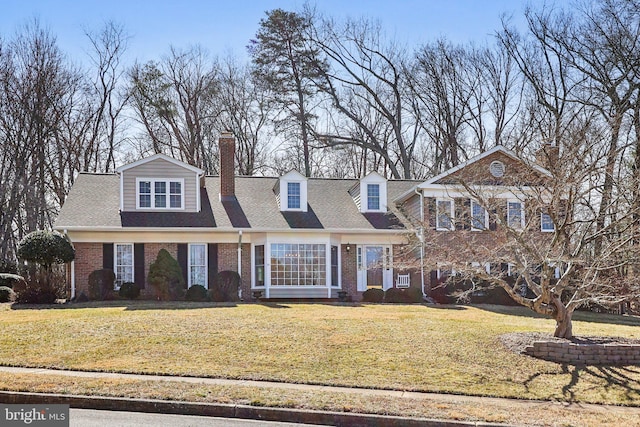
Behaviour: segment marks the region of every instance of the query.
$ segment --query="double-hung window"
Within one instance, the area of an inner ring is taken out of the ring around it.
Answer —
[[[541,231],[544,232],[551,232],[555,231],[555,227],[553,221],[551,217],[548,213],[542,211],[541,216]]]
[[[184,183],[182,179],[155,179],[139,178],[137,181],[137,207],[145,209],[184,209]]]
[[[133,244],[115,244],[114,270],[116,277],[114,290],[118,290],[123,283],[134,281],[134,248]]]
[[[436,200],[436,229],[444,231],[453,229],[453,200]]]
[[[206,244],[189,244],[189,258],[188,262],[189,268],[189,281],[188,286],[201,285],[208,289],[207,278],[207,248]]]
[[[472,200],[471,203],[471,226],[472,230],[484,230],[488,228],[488,215],[486,209],[477,202]]]
[[[288,209],[300,209],[301,205],[301,191],[299,182],[287,182],[287,203]]]
[[[380,210],[380,184],[367,184],[367,210]]]
[[[523,203],[520,201],[507,201],[507,223],[510,228],[517,229],[522,229],[524,226],[524,214]]]

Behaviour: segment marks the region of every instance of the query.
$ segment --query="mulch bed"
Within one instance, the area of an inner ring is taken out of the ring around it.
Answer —
[[[554,337],[550,334],[539,332],[526,332],[524,333],[510,333],[501,335],[500,340],[505,347],[514,352],[520,354],[524,354],[526,347],[533,345],[533,342],[540,341],[568,341],[565,339]],[[613,343],[624,344],[640,344],[640,339],[633,339],[621,337],[586,336],[574,336],[570,341],[577,344],[609,344]]]

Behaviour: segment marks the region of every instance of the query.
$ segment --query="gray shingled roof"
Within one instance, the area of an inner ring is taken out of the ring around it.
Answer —
[[[62,208],[55,225],[58,229],[82,227],[91,228],[170,227],[215,227],[219,229],[248,228],[259,230],[323,229],[342,230],[369,230],[398,228],[401,222],[392,214],[360,213],[348,190],[359,181],[352,179],[332,179],[310,178],[308,182],[308,212],[280,212],[273,189],[279,178],[253,177],[236,177],[236,192],[237,202],[219,202],[219,177],[205,177],[205,186],[202,190],[202,211],[198,213],[152,212],[119,212],[119,177],[114,174],[96,174],[82,173],[77,178]],[[411,189],[419,181],[388,181],[388,201]]]

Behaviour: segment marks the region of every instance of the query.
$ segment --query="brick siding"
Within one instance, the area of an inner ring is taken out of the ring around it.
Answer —
[[[362,301],[362,292],[357,292],[357,260],[356,245],[350,245],[350,250],[348,253],[346,250],[347,245],[342,244],[341,247],[341,256],[342,286],[342,290],[347,292],[347,295],[351,297],[353,301]]]
[[[103,243],[75,243],[76,257],[74,263],[76,290],[76,297],[83,293],[88,296],[88,279],[90,274],[95,270],[103,268]]]

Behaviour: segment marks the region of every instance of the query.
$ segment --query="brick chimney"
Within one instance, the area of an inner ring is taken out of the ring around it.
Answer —
[[[219,141],[220,173],[220,201],[233,200],[235,197],[235,139],[230,131],[226,131],[221,134]]]
[[[546,169],[550,170],[557,166],[559,158],[559,147],[552,143],[548,142],[544,142],[535,154],[536,160],[538,164]]]

